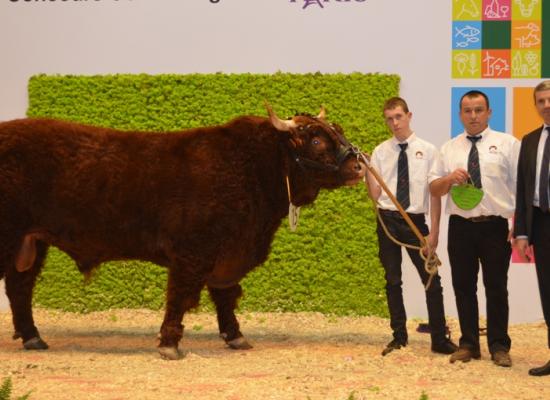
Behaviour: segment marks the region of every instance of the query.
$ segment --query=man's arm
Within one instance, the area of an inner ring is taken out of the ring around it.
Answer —
[[[437,248],[438,244],[439,231],[441,211],[441,197],[432,195],[430,197],[430,217],[431,223],[430,228],[430,232],[427,238],[427,243],[429,248],[434,250]]]
[[[527,170],[524,166],[527,162],[526,146],[524,137],[521,143],[517,166],[516,193],[516,202],[513,232],[514,237],[527,237],[528,234],[526,224],[527,213],[525,197],[526,189],[525,187]]]
[[[375,201],[377,201],[381,194],[382,189],[376,180],[373,174],[367,169],[367,172],[365,181],[369,196],[370,197]]]

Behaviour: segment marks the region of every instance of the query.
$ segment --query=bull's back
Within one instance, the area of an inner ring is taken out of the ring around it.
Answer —
[[[140,238],[152,241],[158,221],[160,205],[158,199],[167,192],[159,193],[159,186],[174,179],[171,175],[177,166],[172,165],[178,160],[170,153],[170,142],[174,140],[168,135],[117,131],[46,119],[27,119],[0,124],[0,189],[3,194],[0,206],[0,212],[5,220],[16,210],[19,222],[13,221],[10,225],[19,231],[39,231],[46,239],[71,253],[79,253],[78,247],[95,247],[95,251],[108,252],[116,248],[125,256],[130,247],[139,248]]]
[[[104,259],[123,258],[140,258],[160,262],[166,248],[176,246],[172,241],[197,237],[197,242],[210,241],[213,247],[218,244],[212,238],[222,241],[222,236],[233,234],[234,224],[243,224],[253,205],[249,191],[254,184],[248,156],[241,158],[233,136],[222,129],[208,129],[177,134],[132,132],[124,132],[47,119],[27,119],[0,124],[0,190],[5,193],[0,206],[0,214],[14,214],[8,208],[17,207],[19,230],[38,232],[51,243],[66,251],[74,258],[92,264],[99,260],[91,259],[99,253]]]

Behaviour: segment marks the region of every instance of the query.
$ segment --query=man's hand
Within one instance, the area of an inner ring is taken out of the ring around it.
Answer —
[[[426,235],[426,246],[422,248],[422,253],[426,256],[428,255],[430,251],[436,252],[434,251],[437,249],[438,243],[438,234],[434,234],[432,231],[427,237]]]
[[[463,184],[467,182],[469,175],[467,171],[462,168],[458,168],[447,176],[448,180],[451,185],[458,184]]]
[[[527,239],[515,239],[513,242],[514,247],[516,248],[521,259],[525,262],[530,262],[533,258],[533,251],[532,246],[530,246]]]

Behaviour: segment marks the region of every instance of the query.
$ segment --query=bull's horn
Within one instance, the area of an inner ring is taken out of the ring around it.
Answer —
[[[296,123],[292,120],[282,120],[278,117],[277,116],[270,105],[267,101],[264,101],[264,104],[268,113],[270,121],[274,127],[278,130],[283,131],[288,131],[292,128],[296,128]]]
[[[321,120],[325,120],[326,115],[326,111],[324,107],[322,105],[319,113],[317,117],[317,118]]]

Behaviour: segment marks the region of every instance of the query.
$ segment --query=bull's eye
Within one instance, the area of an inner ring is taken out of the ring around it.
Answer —
[[[315,146],[317,146],[321,144],[321,142],[318,138],[314,138],[312,141],[312,144]]]

